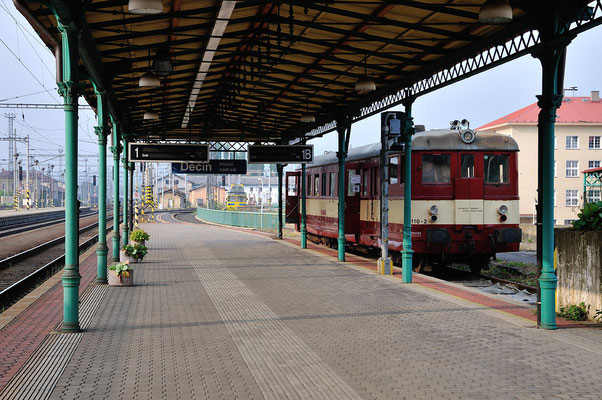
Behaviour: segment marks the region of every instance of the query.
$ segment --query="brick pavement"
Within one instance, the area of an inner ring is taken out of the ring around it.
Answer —
[[[340,263],[315,251],[305,251],[268,238],[207,225],[167,224],[144,225],[151,235],[149,257],[136,267],[136,286],[129,288],[108,288],[97,311],[62,372],[50,398],[73,399],[201,399],[364,398],[368,399],[435,398],[521,398],[600,398],[602,385],[598,375],[602,364],[601,329],[567,329],[551,332],[534,329],[529,321],[420,285],[402,285],[396,278],[378,276],[370,271]]]

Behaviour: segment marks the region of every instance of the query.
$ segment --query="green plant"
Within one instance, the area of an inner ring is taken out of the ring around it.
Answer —
[[[564,318],[575,321],[582,321],[587,320],[588,316],[589,305],[586,306],[584,302],[582,302],[578,305],[572,305],[561,307],[557,315]]]
[[[137,245],[125,245],[122,247],[122,251],[128,256],[132,257],[137,260],[141,260],[145,257],[144,256],[148,254],[148,250],[146,246],[139,244],[135,244]]]
[[[602,309],[596,311],[596,314],[594,318],[595,319],[602,323]]]
[[[135,230],[131,232],[129,237],[130,239],[131,240],[139,242],[143,241],[148,240],[150,236],[145,231],[141,230]]]
[[[573,228],[580,230],[586,231],[597,230],[602,230],[602,201],[597,201],[599,202],[585,203],[584,207],[578,215],[579,219],[573,222]]]
[[[129,267],[129,261],[125,261],[127,262],[119,263],[117,264],[109,267],[110,270],[114,270],[119,278],[128,278],[130,275],[130,271],[133,271],[133,269]]]

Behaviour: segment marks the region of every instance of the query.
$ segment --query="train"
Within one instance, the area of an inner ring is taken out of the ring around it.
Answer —
[[[473,273],[479,273],[497,253],[518,251],[521,240],[518,187],[518,144],[511,136],[463,129],[456,123],[448,129],[425,130],[414,135],[412,140],[411,207],[413,266],[414,270],[457,262],[467,264]],[[380,248],[380,161],[381,145],[379,143],[349,149],[345,166],[345,245],[374,249]],[[329,153],[315,158],[306,168],[306,227],[309,238],[316,242],[336,247],[338,234],[338,160],[335,153]],[[401,266],[401,252],[403,248],[405,151],[389,151],[389,250],[394,263]],[[286,221],[300,229],[301,169],[286,173]]]
[[[241,184],[232,184],[229,191],[226,194],[226,205],[227,209],[232,211],[244,209],[246,208],[248,199],[247,195],[244,190],[244,186]]]

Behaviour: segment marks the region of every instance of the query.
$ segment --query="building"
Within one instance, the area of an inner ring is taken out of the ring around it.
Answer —
[[[590,97],[564,97],[562,104],[557,113],[555,145],[555,188],[554,205],[556,225],[568,224],[577,218],[577,214],[584,203],[582,170],[600,167],[602,160],[602,105],[598,91],[592,91]],[[538,151],[537,124],[539,109],[536,102],[530,105],[487,124],[477,129],[507,134],[511,136],[519,143],[519,180],[520,212],[522,222],[534,222],[537,193],[537,155]],[[593,190],[587,193],[588,201],[600,201],[600,190]]]
[[[201,207],[205,207],[207,204],[207,185],[203,185],[193,189],[188,192],[189,202],[192,207],[200,206]],[[214,191],[216,198],[216,203],[224,205],[226,202],[226,197],[227,189],[222,187],[215,187]]]

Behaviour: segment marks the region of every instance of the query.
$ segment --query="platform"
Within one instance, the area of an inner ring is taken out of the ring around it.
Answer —
[[[326,248],[299,249],[294,240],[276,241],[267,235],[203,224],[168,223],[145,224],[143,228],[150,233],[149,256],[135,267],[136,287],[120,288],[91,284],[82,296],[81,315],[83,334],[45,334],[9,373],[3,368],[1,399],[298,399],[437,399],[562,398],[599,399],[602,388],[599,372],[602,367],[602,330],[593,328],[568,328],[551,331],[536,330],[530,309],[415,273],[415,284],[405,285],[396,277],[383,277],[372,272],[373,263],[353,256],[347,264],[336,261],[336,253]],[[31,321],[18,316],[0,332],[0,344],[14,343],[7,351],[19,352],[22,331]]]
[[[53,212],[59,211],[63,211],[66,209],[63,207],[54,207],[52,208],[48,207],[43,208],[30,208],[28,211],[25,207],[18,210],[10,209],[6,209],[0,210],[0,218],[17,216]]]

